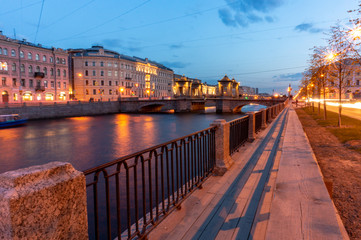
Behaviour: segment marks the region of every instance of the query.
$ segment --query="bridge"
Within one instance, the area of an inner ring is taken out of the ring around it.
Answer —
[[[265,99],[250,99],[224,98],[221,97],[217,98],[208,98],[204,99],[196,98],[185,98],[163,99],[165,100],[157,99],[146,99],[146,100],[135,98],[128,98],[120,100],[120,112],[152,112],[173,111],[178,113],[183,112],[189,112],[204,111],[206,107],[216,107],[216,113],[225,113],[240,112],[242,107],[249,104],[259,104],[267,106],[271,106],[280,103],[284,102],[285,99],[273,99],[269,100]]]

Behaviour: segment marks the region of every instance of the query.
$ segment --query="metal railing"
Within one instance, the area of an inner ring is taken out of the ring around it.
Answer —
[[[267,108],[266,111],[266,122],[268,123],[270,119],[269,120],[269,116],[270,108]]]
[[[262,116],[263,112],[261,110],[260,112],[256,112],[255,115],[255,131],[256,133],[260,131],[262,126]]]
[[[245,116],[241,118],[234,120],[229,123],[230,125],[230,130],[229,137],[230,137],[229,144],[229,150],[230,154],[234,153],[239,147],[240,146],[247,141],[248,137],[249,125],[249,116]]]
[[[87,186],[88,214],[89,235],[90,239],[126,239],[143,238],[163,219],[173,210],[180,207],[180,203],[192,192],[202,184],[213,171],[215,164],[215,133],[216,127],[211,127],[186,136],[118,159],[106,164],[85,171]]]

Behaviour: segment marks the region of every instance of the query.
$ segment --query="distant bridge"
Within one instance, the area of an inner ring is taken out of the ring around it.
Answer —
[[[216,106],[216,112],[221,113],[240,112],[242,107],[251,103],[255,104],[259,104],[267,106],[271,106],[280,103],[284,102],[284,99],[273,99],[269,100],[259,99],[250,100],[229,98],[215,98],[207,99],[191,98],[187,98],[179,99],[181,98],[160,100],[161,99],[151,100],[140,100],[137,98],[130,98],[126,99],[121,99],[120,104],[120,112],[156,112],[173,111],[178,113],[181,112],[189,112],[204,111],[205,107]]]

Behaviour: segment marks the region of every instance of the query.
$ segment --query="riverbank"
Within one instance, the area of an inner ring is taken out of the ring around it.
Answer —
[[[308,113],[303,109],[297,109],[297,113],[309,140],[322,172],[326,184],[332,190],[330,194],[339,213],[349,235],[350,239],[361,239],[361,182],[359,177],[361,170],[361,154],[349,148],[338,140],[336,136],[332,134],[330,130],[334,130],[329,127],[327,128],[320,125],[323,119],[315,120],[311,115],[314,114],[317,119],[317,111],[314,113],[310,110]],[[345,126],[342,129],[347,132],[349,127]]]

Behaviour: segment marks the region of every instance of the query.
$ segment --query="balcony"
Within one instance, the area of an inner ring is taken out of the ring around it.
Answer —
[[[45,86],[36,85],[35,87],[35,91],[40,92],[44,92],[45,90]]]
[[[45,74],[42,72],[35,72],[34,74],[34,78],[40,79],[39,78],[41,79],[45,77]]]

